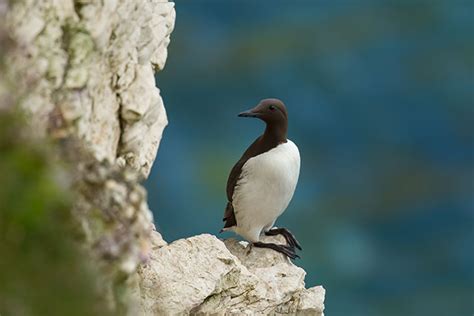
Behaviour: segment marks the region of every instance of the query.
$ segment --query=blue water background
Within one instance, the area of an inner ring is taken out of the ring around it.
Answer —
[[[326,315],[472,315],[474,311],[474,209],[474,2],[458,0],[396,1],[367,0],[323,1],[188,0],[176,2],[177,18],[165,70],[156,76],[167,109],[169,120],[152,173],[146,184],[158,228],[168,241],[201,233],[218,233],[226,201],[225,188],[228,172],[247,146],[261,133],[264,125],[256,120],[237,118],[237,113],[252,107],[262,98],[278,97],[287,104],[290,119],[289,136],[300,148],[302,163],[300,179],[293,201],[277,224],[291,229],[303,245],[302,259],[296,262],[308,271],[307,286],[323,284],[327,291]]]

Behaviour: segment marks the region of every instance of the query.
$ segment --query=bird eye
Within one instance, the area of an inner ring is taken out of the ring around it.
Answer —
[[[270,105],[269,108],[272,112],[273,111],[277,108],[273,105]]]

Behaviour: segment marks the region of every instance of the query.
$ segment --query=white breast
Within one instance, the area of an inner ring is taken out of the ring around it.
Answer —
[[[233,230],[248,240],[254,242],[258,241],[262,230],[267,230],[271,228],[276,220],[284,211],[288,205],[293,195],[298,180],[300,167],[300,156],[297,146],[289,140],[285,143],[281,144],[267,152],[249,159],[242,168],[242,173],[234,191],[233,202],[237,225]]]

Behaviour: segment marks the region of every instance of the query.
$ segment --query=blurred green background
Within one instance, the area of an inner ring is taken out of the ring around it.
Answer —
[[[264,130],[261,121],[237,118],[237,113],[252,107],[262,98],[277,97],[287,104],[290,118],[289,137],[299,145],[302,161],[300,180],[292,203],[276,224],[291,229],[303,245],[302,259],[295,262],[307,270],[307,286],[322,284],[327,290],[326,315],[472,315],[474,311],[473,203],[474,173],[474,2],[458,0],[398,1],[364,0],[318,1],[260,1],[247,0],[181,1],[176,2],[177,18],[166,68],[156,76],[167,108],[170,123],[165,132],[154,168],[147,184],[158,227],[168,241],[205,232],[218,234],[226,201],[225,188],[228,173],[243,151]]]
[[[16,316],[39,315],[58,316],[111,315],[103,294],[97,286],[101,276],[97,268],[91,264],[89,255],[78,244],[74,237],[79,234],[78,225],[71,213],[72,197],[68,190],[69,182],[66,165],[53,158],[57,154],[51,144],[31,138],[26,131],[26,121],[20,114],[2,109],[0,113],[0,292],[0,316]],[[0,53],[0,66],[3,61]]]

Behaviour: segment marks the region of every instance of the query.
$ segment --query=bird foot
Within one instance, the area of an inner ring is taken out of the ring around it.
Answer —
[[[294,249],[295,247],[300,250],[302,250],[302,248],[299,243],[295,237],[288,229],[284,228],[273,228],[264,233],[266,234],[264,235],[271,236],[279,235],[279,234],[283,235],[288,245]]]
[[[282,245],[271,243],[256,242],[252,244],[252,245],[256,247],[263,248],[267,248],[272,249],[278,252],[283,254],[288,257],[292,259],[300,258],[295,252],[294,247],[293,247],[286,245]]]

